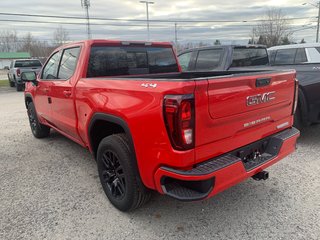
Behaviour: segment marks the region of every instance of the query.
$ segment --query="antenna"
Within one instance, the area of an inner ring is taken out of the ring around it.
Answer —
[[[90,21],[89,13],[90,1],[91,0],[81,0],[81,4],[82,8],[85,8],[87,23],[87,35],[88,37],[86,38],[91,39]]]

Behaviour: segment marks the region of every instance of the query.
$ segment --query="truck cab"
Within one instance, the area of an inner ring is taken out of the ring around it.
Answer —
[[[251,69],[264,68],[269,66],[269,61],[266,47],[262,45],[220,45],[218,46],[213,46],[207,47],[197,48],[186,50],[178,54],[178,58],[181,65],[183,71],[212,71],[237,70]]]

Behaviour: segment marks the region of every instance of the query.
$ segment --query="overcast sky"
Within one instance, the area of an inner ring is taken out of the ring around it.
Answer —
[[[208,0],[173,0],[169,1],[161,0],[154,0],[155,4],[150,5],[149,12],[150,20],[209,20],[240,21],[231,23],[212,22],[208,23],[177,23],[177,34],[179,42],[194,41],[214,41],[218,39],[223,43],[247,43],[252,28],[255,23],[251,21],[263,18],[266,11],[271,8],[281,8],[288,18],[304,18],[304,19],[288,21],[294,31],[293,38],[297,42],[303,38],[308,42],[315,42],[317,20],[316,17],[318,13],[317,8],[311,5],[302,5],[305,0],[257,0],[253,1],[243,0],[234,1]],[[60,25],[68,31],[70,40],[78,40],[87,38],[85,20],[11,16],[0,14],[0,30],[16,30],[20,37],[30,31],[34,37],[44,40],[51,40],[55,29]],[[81,0],[10,0],[0,0],[0,13],[17,13],[84,17],[85,13],[81,6]],[[137,19],[145,20],[146,16],[146,7],[137,0],[91,0],[90,16],[98,18]],[[146,22],[109,21],[91,20],[92,34],[93,38],[101,38],[131,40],[147,40]],[[150,22],[150,29],[151,40],[162,41],[174,41],[175,32],[174,22],[162,23]],[[22,21],[35,21],[60,22],[58,23],[45,23],[13,22],[17,20]],[[78,23],[78,25],[66,24],[68,23]]]

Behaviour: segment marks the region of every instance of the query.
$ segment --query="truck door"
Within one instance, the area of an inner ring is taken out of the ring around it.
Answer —
[[[76,81],[76,76],[74,75],[77,64],[80,51],[80,46],[76,47],[68,48],[62,51],[62,55],[61,60],[59,65],[57,78],[52,84],[51,88],[50,95],[52,101],[51,108],[51,116],[52,122],[54,126],[65,133],[71,137],[75,139],[80,140],[79,136],[77,132],[77,119],[75,110],[73,86]]]
[[[54,81],[57,77],[58,65],[59,65],[60,57],[60,52],[55,52],[55,53],[51,55],[51,56],[44,67],[42,73],[38,77],[38,84],[36,87],[35,92],[35,98],[34,98],[36,110],[40,118],[42,118],[50,123],[51,123],[51,103],[50,92],[53,79]]]

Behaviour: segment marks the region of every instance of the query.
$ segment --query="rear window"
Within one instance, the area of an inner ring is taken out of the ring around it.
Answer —
[[[42,66],[40,61],[38,60],[18,60],[20,61],[16,61],[14,67],[40,67]]]
[[[171,48],[149,47],[141,47],[123,46],[119,47],[99,46],[91,48],[87,77],[95,77],[112,76],[129,75],[163,73],[177,72],[179,71],[175,56]]]
[[[221,48],[222,49],[203,50],[199,51],[196,64],[196,70],[211,70],[218,67],[220,64],[223,53],[223,49]]]
[[[242,67],[253,66],[268,65],[269,62],[268,57],[267,50],[264,48],[234,48],[233,53],[233,60],[231,66],[232,67]]]

